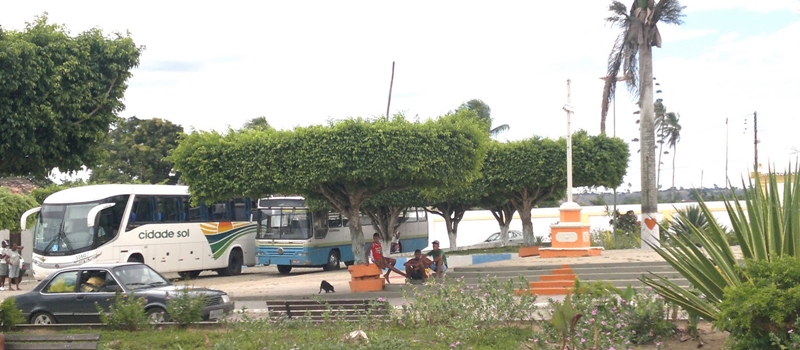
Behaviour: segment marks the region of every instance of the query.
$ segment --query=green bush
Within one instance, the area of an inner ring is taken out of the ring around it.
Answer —
[[[144,296],[138,298],[131,294],[117,293],[108,310],[104,310],[98,304],[96,307],[100,314],[101,322],[105,324],[112,329],[134,331],[144,329],[150,327],[148,318],[144,311],[144,307],[146,303]]]
[[[606,250],[627,249],[633,249],[641,247],[640,232],[635,232],[629,233],[617,231],[615,234],[610,231],[598,228],[596,228],[591,231],[591,246],[602,247]]]
[[[0,331],[6,331],[14,327],[18,324],[26,322],[21,310],[16,307],[15,299],[11,298],[7,298],[0,303]]]
[[[175,322],[182,326],[184,326],[201,321],[203,308],[206,306],[206,298],[190,294],[190,288],[184,287],[180,292],[167,296],[168,301],[166,307],[166,311],[169,316],[170,320]]]
[[[798,321],[798,313],[800,313],[800,258],[784,256],[767,261],[746,260],[746,266],[739,269],[744,275],[748,276],[751,282],[725,288],[723,300],[720,304],[720,318],[714,322],[715,326],[728,330],[731,334],[730,340],[732,349],[756,349],[779,348],[790,345],[794,326]],[[773,347],[776,342],[781,345]]]

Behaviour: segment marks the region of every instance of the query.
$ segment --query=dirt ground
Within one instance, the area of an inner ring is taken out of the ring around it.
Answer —
[[[698,325],[699,340],[695,340],[684,333],[676,336],[664,342],[663,349],[676,350],[696,349],[700,348],[708,350],[719,350],[724,348],[724,344],[730,333],[719,331],[712,329],[712,325],[702,320]],[[686,330],[689,322],[681,321],[677,323],[678,329]],[[633,347],[637,350],[652,349],[652,345],[643,346]]]

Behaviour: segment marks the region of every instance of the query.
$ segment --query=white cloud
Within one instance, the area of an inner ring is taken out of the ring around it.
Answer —
[[[565,79],[573,79],[574,129],[582,128],[596,134],[599,130],[599,110],[606,58],[617,32],[604,24],[608,2],[585,0],[577,2],[553,2],[545,7],[526,2],[408,1],[392,5],[371,1],[330,2],[320,1],[254,3],[239,1],[202,5],[187,1],[145,1],[121,8],[104,1],[85,1],[80,8],[61,1],[16,2],[0,13],[4,28],[20,28],[35,15],[48,11],[53,22],[64,23],[75,33],[97,25],[107,31],[130,31],[136,43],[148,46],[126,94],[124,116],[166,118],[187,128],[221,130],[242,125],[248,119],[263,115],[278,129],[324,122],[330,117],[373,116],[385,113],[392,60],[397,63],[391,110],[422,118],[435,117],[474,97],[489,103],[497,123],[512,125],[503,138],[518,139],[535,134],[559,138],[567,132],[562,107],[566,100]],[[677,149],[676,180],[680,186],[699,185],[702,172],[705,184],[724,183],[725,117],[730,117],[731,175],[746,168],[752,158],[752,143],[743,132],[744,115],[758,109],[762,128],[761,157],[783,161],[794,136],[786,131],[797,127],[793,98],[800,95],[800,70],[795,68],[796,49],[791,45],[800,33],[797,24],[775,34],[752,37],[724,36],[717,46],[689,53],[690,58],[656,56],[655,69],[667,106],[683,115],[684,135]],[[781,0],[757,2],[743,1],[681,1],[692,11],[708,11],[731,7],[765,11],[787,8],[790,4]],[[617,102],[617,135],[628,141],[638,136],[631,99],[621,94]],[[681,45],[681,41],[714,33],[714,29],[694,30],[661,25],[665,45]],[[633,155],[628,179],[637,189],[639,181],[637,144],[632,144]],[[671,158],[665,158],[661,184],[671,183]],[[606,124],[612,133],[612,115]]]

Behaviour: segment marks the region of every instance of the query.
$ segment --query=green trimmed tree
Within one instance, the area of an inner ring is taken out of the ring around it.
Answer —
[[[28,210],[37,206],[36,201],[30,195],[17,194],[12,192],[4,187],[0,187],[0,230],[8,230],[13,234],[18,234],[21,232],[20,219],[23,213]],[[28,220],[28,226],[30,227],[34,220],[32,215]]]
[[[380,234],[384,253],[388,255],[391,249],[391,242],[394,234],[399,226],[403,223],[400,217],[409,207],[425,207],[426,203],[424,197],[418,189],[412,189],[403,190],[380,194],[370,199],[363,204],[361,211],[369,217],[375,230]]]
[[[93,166],[90,181],[104,183],[146,183],[153,184],[177,182],[179,174],[173,173],[173,164],[167,158],[170,152],[177,147],[179,141],[184,134],[183,127],[158,118],[150,119],[139,119],[134,116],[127,119],[118,118],[109,134],[104,150],[104,156],[94,168]]]
[[[484,166],[484,174],[487,192],[505,196],[518,211],[523,225],[523,244],[534,245],[534,235],[531,216],[531,210],[541,201],[549,199],[566,190],[566,139],[555,140],[534,137],[529,139],[504,143],[495,143],[490,146]],[[603,135],[590,137],[585,131],[578,131],[572,136],[573,146],[573,183],[575,187],[592,186],[604,186],[610,188],[619,186],[627,168],[629,154],[627,144],[617,138],[609,138]]]
[[[97,27],[72,37],[65,26],[48,23],[46,14],[27,24],[23,31],[0,29],[0,119],[0,177],[12,174],[37,176],[46,175],[56,166],[63,172],[79,170],[85,165],[90,166],[100,159],[109,126],[124,107],[122,100],[132,69],[138,65],[142,47],[136,46],[130,36],[117,33],[107,36]]]
[[[413,123],[401,118],[369,120],[351,119],[324,125],[297,128],[291,131],[262,131],[258,130],[230,131],[226,136],[215,133],[197,133],[189,135],[170,156],[197,200],[222,198],[234,195],[264,195],[274,193],[295,193],[309,197],[324,198],[335,209],[348,218],[354,255],[357,262],[363,262],[365,245],[361,228],[360,211],[364,203],[380,194],[412,188],[450,187],[473,181],[478,177],[489,139],[484,123],[469,111],[460,111],[443,116],[435,121]]]
[[[448,235],[449,243],[449,249],[455,249],[458,247],[457,242],[458,226],[466,211],[479,206],[481,199],[480,182],[478,180],[468,183],[464,183],[459,186],[451,187],[442,187],[433,191],[426,193],[427,200],[432,204],[426,209],[429,213],[437,215],[443,218]]]

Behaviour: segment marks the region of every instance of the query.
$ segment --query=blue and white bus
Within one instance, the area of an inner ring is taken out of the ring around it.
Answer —
[[[255,266],[255,241],[256,225],[251,220],[250,212],[256,203],[247,198],[238,198],[212,203],[191,204],[188,187],[163,185],[120,185],[115,184],[76,187],[57,192],[46,198],[41,206],[27,211],[20,217],[23,230],[28,216],[38,213],[33,240],[32,272],[35,279],[40,280],[58,269],[77,265],[125,262],[144,262],[161,273],[177,272],[184,277],[195,277],[205,270],[213,270],[223,275],[239,275],[243,266]]]
[[[256,254],[259,265],[277,265],[279,273],[288,274],[295,267],[322,267],[325,271],[338,269],[341,261],[349,266],[355,259],[352,250],[350,231],[347,218],[338,212],[310,212],[303,197],[272,197],[259,200],[255,220],[257,225],[256,242]],[[404,253],[427,247],[429,237],[427,214],[423,208],[409,208],[399,217],[399,245]],[[369,217],[362,214],[361,221],[365,242],[371,242],[375,230]]]

